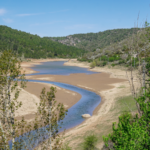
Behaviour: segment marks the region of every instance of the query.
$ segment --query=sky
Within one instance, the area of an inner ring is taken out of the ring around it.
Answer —
[[[132,28],[138,25],[138,27],[142,27],[146,19],[150,23],[150,0],[0,0],[0,25],[3,25],[32,34],[36,34],[42,37],[46,36],[53,37],[64,36],[81,33],[87,33],[94,32],[92,33],[101,32],[107,30],[125,28]]]

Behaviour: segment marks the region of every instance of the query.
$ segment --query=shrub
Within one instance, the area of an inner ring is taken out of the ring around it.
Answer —
[[[116,59],[114,57],[110,57],[109,60],[111,62],[112,62]]]
[[[111,64],[112,67],[116,66],[114,65],[116,64]]]
[[[104,67],[107,63],[105,60],[103,63],[103,65]]]
[[[84,139],[83,148],[85,150],[94,150],[95,148],[96,142],[97,144],[98,138],[94,135],[90,135],[88,136]]]
[[[92,60],[88,60],[89,64]]]
[[[60,150],[71,150],[71,147],[69,147],[68,143],[66,144],[64,144],[62,149]]]
[[[90,65],[91,68],[94,68],[96,66],[96,62],[94,60]]]
[[[96,66],[100,66],[101,64],[101,62],[97,60],[96,62]]]
[[[120,64],[122,64],[126,62],[124,60],[120,60],[119,63]]]

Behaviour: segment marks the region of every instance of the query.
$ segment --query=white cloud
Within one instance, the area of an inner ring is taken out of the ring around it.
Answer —
[[[0,9],[0,16],[4,15],[6,12],[6,10],[4,9]]]
[[[90,29],[94,28],[95,24],[78,24],[74,25],[65,27],[65,29],[84,29],[82,28],[86,29]]]
[[[6,23],[12,23],[14,21],[12,19],[6,18],[8,19],[4,19],[2,20]]]
[[[30,13],[26,14],[18,14],[16,15],[20,17],[31,16],[44,14],[46,13]]]

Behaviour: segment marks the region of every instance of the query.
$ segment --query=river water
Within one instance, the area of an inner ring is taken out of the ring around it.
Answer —
[[[42,75],[46,74],[59,75],[67,75],[75,73],[79,73],[94,74],[98,72],[88,71],[88,69],[87,68],[83,68],[74,66],[67,66],[63,64],[67,61],[54,61],[52,62],[45,62],[40,65],[35,65],[35,67],[32,67],[32,69],[39,72],[40,73],[29,74],[32,75]]]
[[[48,83],[53,84],[62,88],[74,91],[78,93],[82,96],[80,100],[68,110],[67,114],[63,120],[63,125],[62,123],[60,130],[59,128],[59,132],[63,131],[65,129],[69,129],[76,126],[80,124],[84,121],[84,118],[82,118],[82,114],[88,114],[92,115],[92,114],[94,110],[99,104],[101,100],[100,96],[95,93],[78,87],[71,85],[63,83],[57,82],[48,81],[34,80],[27,80],[30,82],[37,82]],[[55,61],[53,62],[47,62],[40,64],[42,65],[36,65],[35,67],[31,68],[40,73],[29,74],[32,75],[42,75],[46,74],[61,75],[66,75],[66,76],[72,73],[84,73],[89,74],[98,73],[96,72],[89,71],[85,68],[70,66],[64,66],[65,61]],[[32,131],[32,135],[34,135],[34,139],[33,137],[31,138],[35,140],[32,140],[26,137],[28,137],[28,132],[24,138],[28,147],[28,149],[33,149],[33,147],[35,147],[44,139],[42,138],[36,138],[37,134],[36,131]],[[21,139],[22,137],[18,138]],[[46,136],[45,139],[47,138]]]

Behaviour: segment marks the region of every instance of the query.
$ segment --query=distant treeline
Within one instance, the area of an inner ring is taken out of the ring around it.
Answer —
[[[11,27],[3,26],[1,24],[0,29],[0,51],[3,51],[7,49],[11,49],[16,52],[21,56],[22,55],[24,55],[25,58],[48,58],[50,57],[73,58],[77,57],[86,51],[83,50],[72,46],[67,46],[58,42],[53,41],[46,38],[42,38],[37,35],[33,35],[29,33],[24,32],[13,29],[9,28]]]
[[[89,51],[93,51],[95,49],[100,48],[100,49],[110,45],[114,43],[120,42],[121,41],[131,36],[132,35],[138,33],[136,32],[140,30],[139,28],[133,28],[129,29],[118,29],[108,30],[101,32],[96,33],[78,34],[71,35],[63,37],[46,37],[49,39],[53,39],[51,40],[57,41],[64,44],[69,46],[69,45]]]

